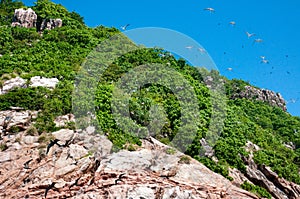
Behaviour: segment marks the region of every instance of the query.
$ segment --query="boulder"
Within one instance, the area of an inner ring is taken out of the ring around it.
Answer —
[[[18,26],[26,28],[32,28],[36,27],[37,20],[37,16],[35,12],[30,8],[26,9],[22,8],[18,9],[16,9],[14,15],[12,24],[11,24],[13,27]]]
[[[53,30],[51,29],[62,27],[62,20],[58,18],[59,19],[44,19],[41,24],[40,29],[40,31],[49,30]]]

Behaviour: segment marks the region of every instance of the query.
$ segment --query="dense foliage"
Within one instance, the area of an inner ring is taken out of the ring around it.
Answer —
[[[298,173],[300,166],[300,118],[294,117],[277,107],[273,107],[265,103],[247,99],[229,99],[232,93],[242,89],[249,84],[241,80],[229,80],[219,75],[218,71],[208,71],[190,66],[182,59],[178,59],[161,49],[132,48],[135,50],[117,57],[104,72],[101,81],[97,82],[97,88],[95,92],[95,101],[91,103],[96,109],[96,115],[100,128],[114,144],[115,150],[122,148],[133,150],[141,143],[138,135],[133,131],[129,123],[126,129],[120,128],[112,113],[112,95],[119,79],[127,72],[143,64],[156,63],[164,67],[169,67],[181,74],[190,84],[196,94],[199,111],[195,124],[198,132],[191,138],[189,134],[185,134],[179,139],[191,139],[191,144],[181,147],[186,149],[187,154],[200,161],[216,172],[220,173],[230,179],[228,175],[228,167],[234,167],[244,172],[245,164],[240,156],[247,156],[245,149],[246,142],[251,141],[262,149],[254,153],[255,163],[268,165],[282,177],[300,184],[300,178]],[[36,121],[36,127],[39,133],[55,131],[53,120],[57,116],[72,112],[72,94],[76,76],[86,58],[99,43],[120,32],[116,29],[101,26],[94,28],[86,27],[81,16],[74,12],[70,13],[63,6],[55,4],[47,0],[38,0],[33,8],[39,16],[39,20],[54,18],[63,18],[63,27],[39,34],[35,28],[29,29],[17,27],[10,27],[14,9],[25,6],[20,2],[2,0],[0,4],[0,64],[0,86],[8,79],[19,76],[28,80],[33,76],[56,77],[61,81],[54,90],[43,88],[27,88],[17,89],[0,96],[0,110],[5,110],[11,106],[19,106],[29,109],[41,111]],[[161,130],[150,129],[154,137],[167,144],[171,143],[181,127],[182,108],[176,94],[170,89],[159,84],[152,83],[145,85],[138,90],[133,92],[129,101],[130,116],[139,128],[146,127],[153,119],[150,108],[157,104],[163,111],[166,120]],[[202,156],[204,150],[199,141],[203,137],[214,139],[213,134],[221,135],[214,145],[215,155],[219,161],[217,163],[211,159]],[[204,79],[210,75],[216,82],[224,84],[224,93],[229,96],[226,100],[220,93],[214,92],[205,85]],[[270,197],[266,191],[245,183],[244,189],[255,191],[262,196]],[[224,113],[218,112],[211,118],[217,107],[224,107]],[[211,128],[210,124],[213,120],[222,123]],[[295,145],[295,149],[286,148],[287,143]],[[124,47],[124,43],[120,43],[115,49]],[[186,126],[187,133],[194,126]],[[90,106],[83,102],[81,106]],[[224,117],[224,126],[221,119]]]

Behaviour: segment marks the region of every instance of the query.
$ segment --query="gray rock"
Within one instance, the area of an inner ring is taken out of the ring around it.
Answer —
[[[37,16],[35,12],[30,8],[27,9],[27,10],[23,8],[19,8],[21,9],[16,9],[14,15],[12,24],[11,24],[13,27],[18,26],[26,28],[31,28],[36,27],[37,20]]]
[[[138,198],[153,199],[157,198],[155,196],[154,190],[146,186],[137,186],[139,187],[135,187],[133,190],[129,190],[128,194],[128,198],[134,198],[132,199]]]
[[[56,170],[55,171],[55,175],[58,176],[63,176],[72,172],[76,170],[75,169],[78,167],[75,165],[67,165],[67,166],[60,168]]]
[[[280,93],[276,93],[273,91],[268,90],[264,89],[260,89],[250,86],[245,86],[243,90],[241,90],[237,89],[237,92],[233,94],[231,98],[234,99],[239,98],[254,99],[260,101],[266,102],[272,106],[276,106],[280,108],[285,111],[287,110],[285,101],[281,95]]]
[[[82,146],[77,144],[71,144],[69,147],[69,152],[70,156],[74,159],[80,159],[88,155],[88,151]]]
[[[57,84],[60,81],[56,78],[48,78],[37,76],[30,78],[30,87],[39,87],[39,86],[51,89],[54,89]]]
[[[69,129],[62,129],[60,130],[52,133],[52,134],[56,139],[60,140],[61,143],[62,141],[64,145],[67,141],[69,141],[73,138],[74,134],[74,131]]]
[[[14,126],[18,126],[23,128],[24,129],[25,129],[30,126],[31,120],[37,113],[37,111],[21,111],[9,110],[7,111],[0,111],[0,125],[1,125],[6,128],[4,129],[9,129]]]
[[[12,157],[11,152],[0,152],[0,163],[7,162],[7,161],[11,161],[12,159]]]
[[[18,77],[11,79],[4,82],[3,85],[2,89],[0,91],[0,95],[3,94],[7,93],[8,92],[13,89],[18,88],[26,87],[26,80],[23,79],[19,77]]]
[[[22,136],[22,141],[26,144],[28,145],[38,142],[38,137],[36,136],[24,136],[23,138]]]
[[[44,19],[42,22],[40,27],[40,31],[47,30],[53,30],[51,29],[62,27],[62,20],[58,18],[59,19]]]
[[[107,168],[114,170],[143,170],[146,168],[150,168],[151,164],[151,161],[153,157],[151,151],[145,150],[131,152],[123,150],[121,151],[113,154],[107,159],[103,161],[103,164],[107,165]]]

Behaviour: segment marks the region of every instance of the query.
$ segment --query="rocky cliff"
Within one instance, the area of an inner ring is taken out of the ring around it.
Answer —
[[[249,141],[245,147],[250,154],[249,158],[243,158],[248,165],[246,175],[234,169],[231,170],[231,175],[234,179],[233,183],[213,172],[197,161],[151,138],[143,140],[143,144],[134,151],[128,151],[122,150],[115,153],[111,152],[112,144],[106,137],[96,133],[92,126],[84,130],[76,130],[64,129],[48,134],[39,135],[32,125],[32,120],[36,117],[37,112],[27,111],[16,108],[0,112],[1,133],[0,172],[0,198],[148,198],[235,198],[240,199],[245,198],[259,198],[256,196],[238,187],[245,181],[252,182],[266,188],[275,198],[300,198],[300,187],[279,177],[267,167],[255,164],[252,159],[252,153],[260,148]],[[74,120],[74,116],[70,114],[65,116],[58,117],[55,121],[56,125],[62,127],[67,123]],[[16,126],[22,127],[18,133],[12,132],[12,128]]]
[[[286,103],[282,96],[281,97],[280,93],[276,93],[273,91],[272,91],[265,89],[260,89],[250,86],[245,86],[244,89],[240,90],[240,92],[237,92],[234,94],[232,96],[233,99],[238,98],[244,98],[256,100],[266,102],[272,106],[276,106],[280,108],[285,111],[287,110],[286,105]]]
[[[6,134],[2,127],[0,146],[2,150],[0,154],[0,198],[148,198],[217,198],[257,198],[256,196],[239,188],[223,177],[211,171],[198,162],[181,153],[174,151],[152,138],[143,141],[143,145],[135,151],[127,151],[123,150],[115,153],[111,153],[112,143],[104,136],[96,134],[91,126],[85,130],[78,130],[62,129],[51,134],[38,135],[33,129],[31,120],[36,113],[21,110],[0,111],[0,118],[2,123],[9,123],[5,126]],[[19,133],[11,133],[11,124],[25,126]],[[74,117],[67,116],[57,118],[56,123],[61,124]],[[10,121],[5,121],[10,117]]]

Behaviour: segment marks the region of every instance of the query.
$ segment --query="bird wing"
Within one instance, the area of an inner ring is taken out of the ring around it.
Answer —
[[[54,145],[53,142],[50,142],[47,147],[46,153],[47,155],[49,151],[52,146]]]

